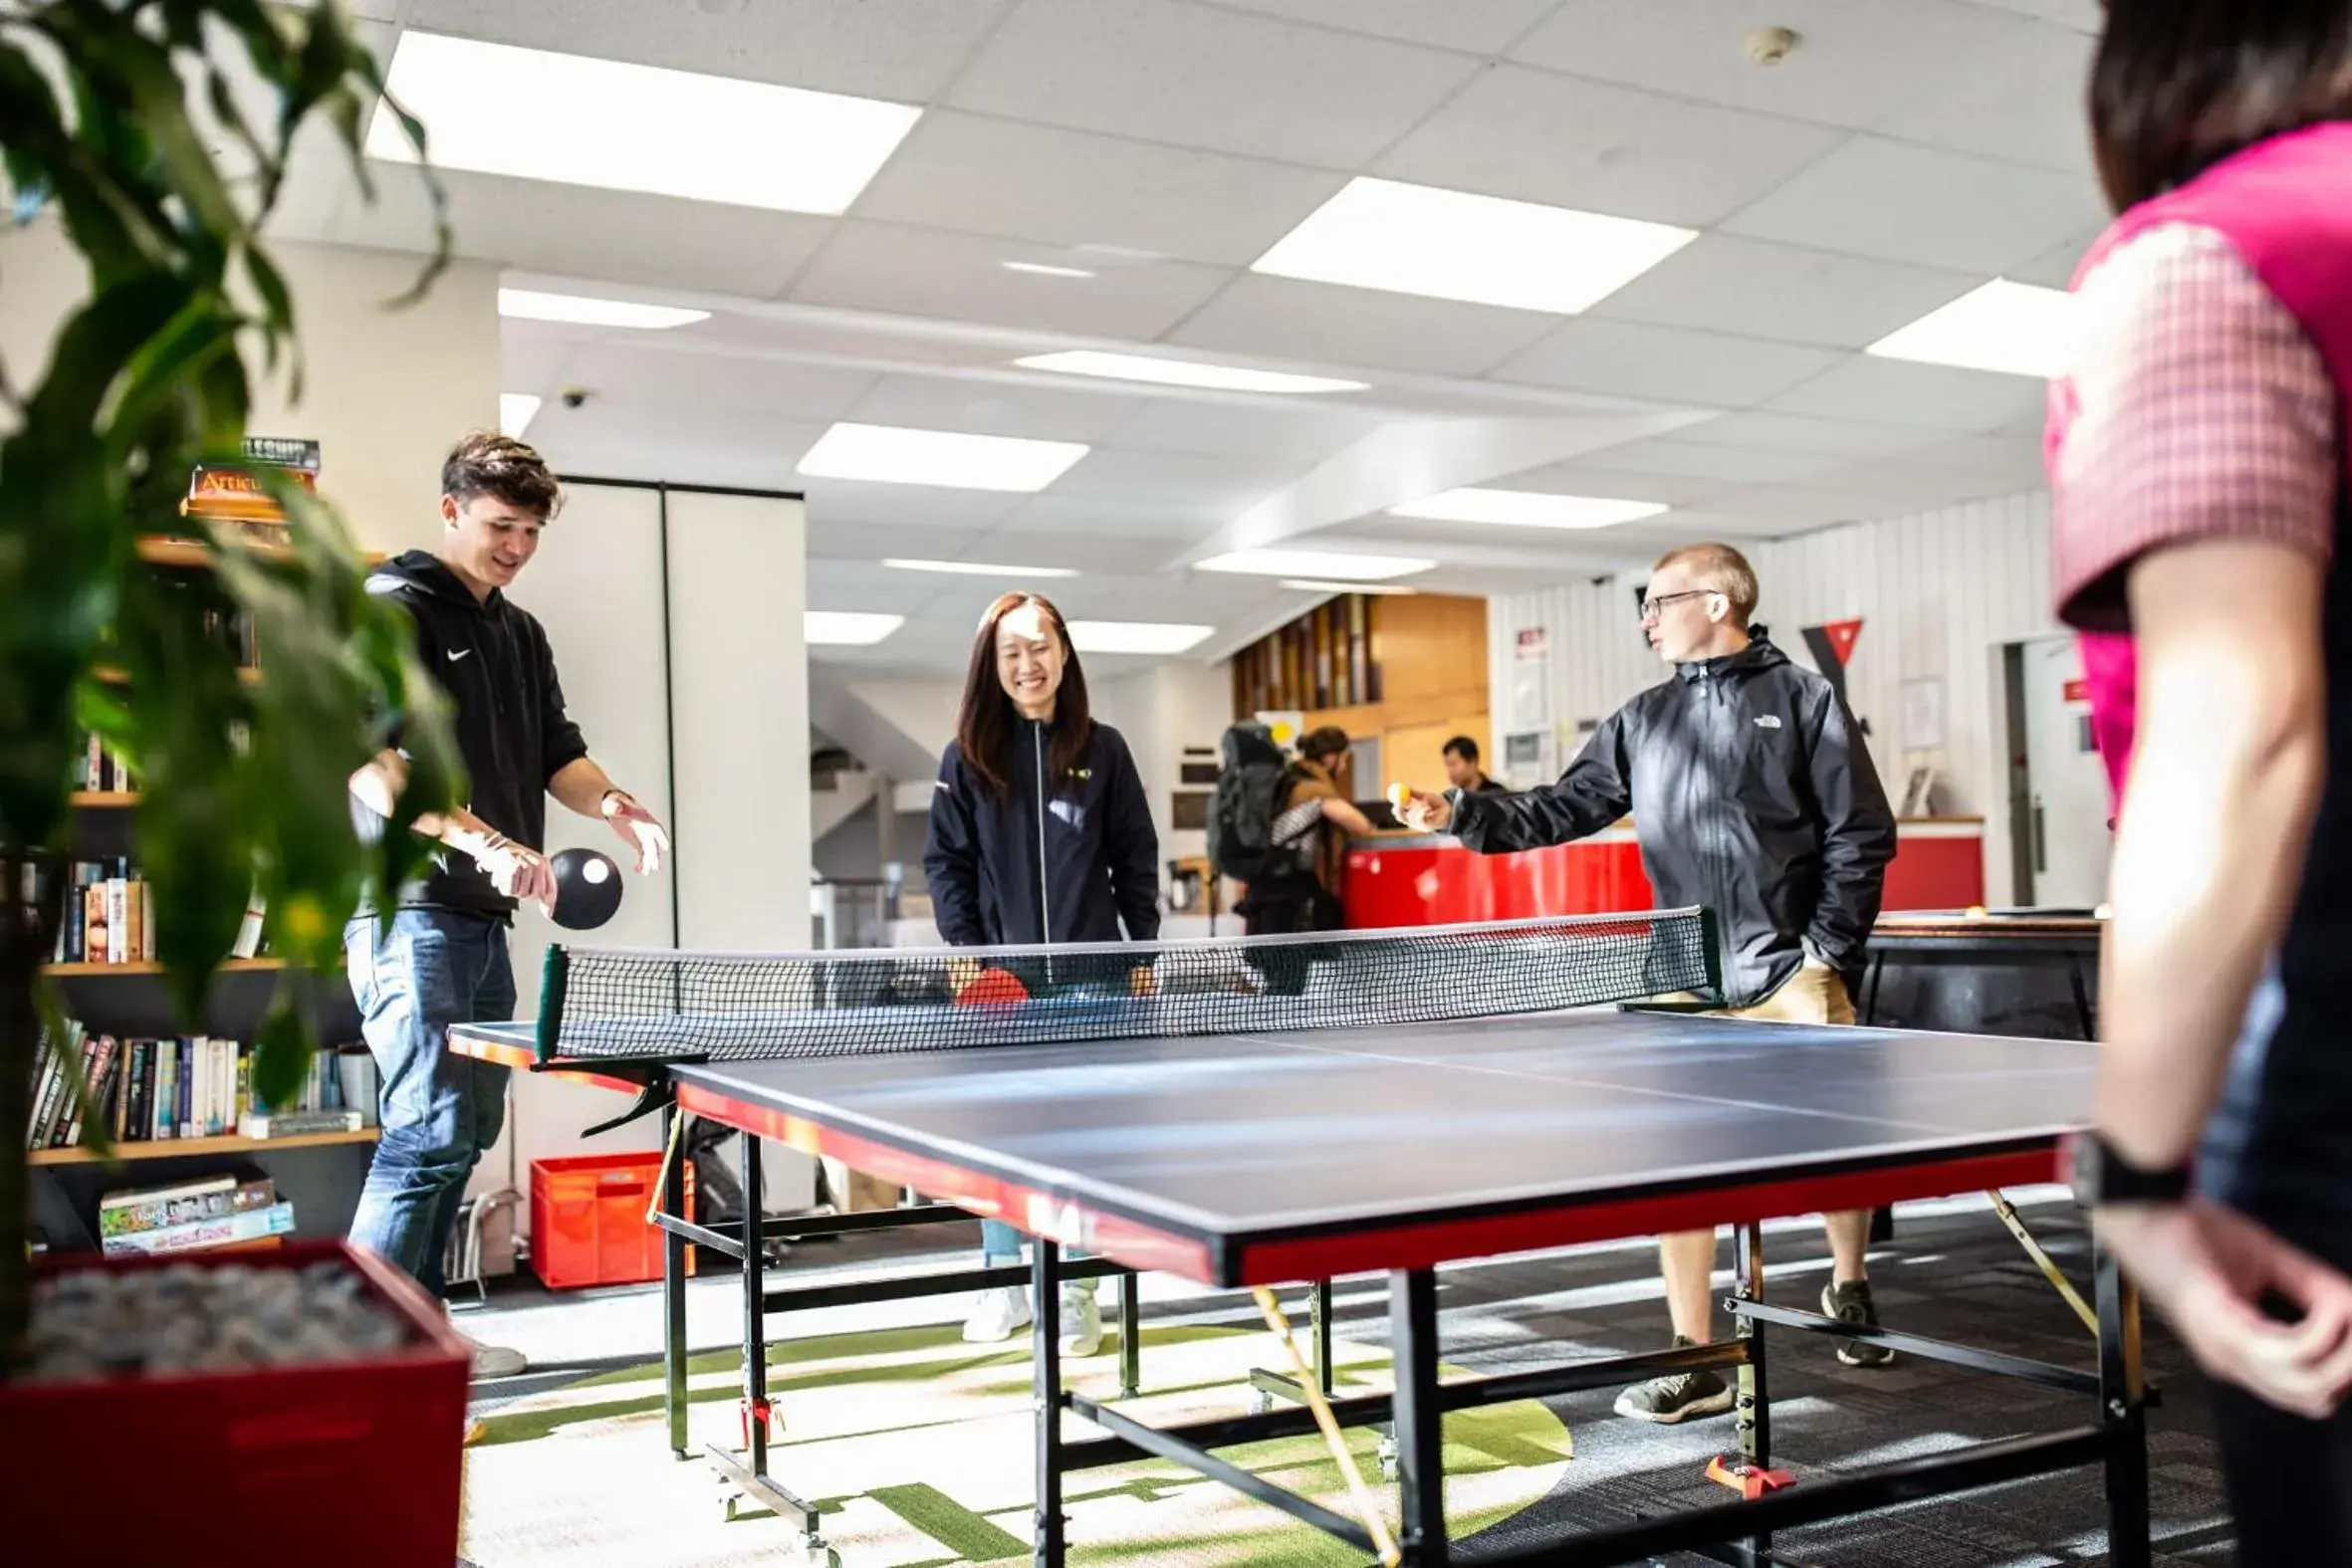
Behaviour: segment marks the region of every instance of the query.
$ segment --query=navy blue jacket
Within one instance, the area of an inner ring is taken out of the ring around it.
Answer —
[[[1125,742],[1116,730],[1097,722],[1077,765],[1059,780],[1043,780],[1052,740],[1046,726],[1023,719],[1014,728],[1004,765],[1010,787],[1001,795],[991,790],[966,767],[958,744],[951,742],[944,751],[930,813],[924,865],[937,925],[945,942],[956,946],[1112,941],[1155,939],[1159,929],[1157,841],[1144,787]]]
[[[1594,833],[1632,813],[1644,865],[1661,908],[1705,906],[1718,917],[1724,949],[1723,982],[1729,1006],[1746,1008],[1767,998],[1795,973],[1808,949],[1841,973],[1859,970],[1880,905],[1885,867],[1896,850],[1896,823],[1863,740],[1827,679],[1790,663],[1758,626],[1747,649],[1722,658],[1686,665],[1603,721],[1557,784],[1515,794],[1464,794],[1455,805],[1454,829],[1467,846],[1492,853],[1563,843]]]

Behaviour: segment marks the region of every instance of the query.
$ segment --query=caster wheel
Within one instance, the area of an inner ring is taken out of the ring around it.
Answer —
[[[1249,1402],[1249,1413],[1255,1415],[1263,1415],[1271,1413],[1275,1408],[1275,1400],[1273,1395],[1262,1389],[1253,1389]]]
[[[804,1561],[808,1568],[841,1568],[842,1561],[838,1553],[827,1547],[822,1539],[813,1537],[807,1541],[804,1547]]]
[[[1386,1481],[1394,1481],[1397,1477],[1399,1464],[1397,1444],[1393,1435],[1384,1435],[1378,1444],[1377,1458],[1382,1478]]]

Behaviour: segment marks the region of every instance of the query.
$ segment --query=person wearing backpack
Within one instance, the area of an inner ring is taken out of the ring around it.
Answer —
[[[944,750],[932,802],[923,864],[941,938],[955,947],[1156,940],[1160,927],[1157,838],[1142,781],[1126,743],[1116,730],[1092,720],[1083,672],[1059,610],[1039,594],[1013,591],[998,598],[985,613],[972,649],[955,738]],[[1027,1289],[1009,1285],[982,1292],[963,1329],[966,1341],[987,1344],[1008,1339],[1034,1317]],[[1071,1280],[1063,1285],[1060,1347],[1066,1355],[1089,1356],[1100,1347],[1101,1327],[1092,1282]],[[1015,1227],[993,1221],[983,1223],[983,1261],[994,1267],[1020,1261],[1022,1236]],[[1131,978],[1136,990],[1148,988],[1148,959]]]
[[[1250,935],[1339,930],[1345,925],[1338,891],[1343,883],[1347,840],[1374,830],[1371,821],[1349,800],[1344,787],[1351,762],[1349,737],[1338,727],[1324,726],[1307,733],[1299,742],[1298,758],[1283,770],[1273,794],[1266,849],[1255,876],[1239,877],[1246,889],[1236,906]]]

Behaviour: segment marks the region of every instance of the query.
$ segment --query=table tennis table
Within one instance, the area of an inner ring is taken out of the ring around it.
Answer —
[[[1861,995],[1860,1020],[1874,1023],[1887,966],[1934,966],[1979,969],[2058,968],[2066,972],[2076,1025],[2084,1039],[2096,1038],[2096,1013],[2090,983],[2096,976],[2107,920],[2090,908],[2044,908],[1889,912],[1878,919],[1866,952],[1867,969]]]
[[[2145,1405],[2135,1293],[2103,1250],[2093,1260],[2093,1366],[2072,1368],[1836,1320],[1764,1300],[1763,1221],[2056,1180],[2065,1135],[2088,1121],[2096,1046],[2080,1042],[1749,1022],[1699,1015],[1715,989],[1715,933],[1701,911],[1392,932],[1021,951],[983,956],[1019,977],[1028,1001],[985,1008],[922,1005],[971,975],[971,951],[845,957],[552,953],[537,1023],[454,1027],[456,1049],[631,1088],[669,1117],[701,1116],[742,1131],[745,1193],[758,1194],[762,1137],[901,1185],[954,1214],[1004,1219],[1031,1234],[1036,1405],[1034,1562],[1064,1562],[1063,1480],[1075,1472],[1157,1456],[1215,1478],[1381,1559],[1433,1568],[1450,1560],[1439,1425],[1445,1413],[1711,1367],[1737,1373],[1737,1450],[1723,1470],[1741,1499],[1482,1556],[1562,1566],[1642,1562],[1679,1550],[1739,1564],[1774,1563],[1773,1532],[2078,1466],[2103,1466],[2112,1564],[2149,1562]],[[1333,1398],[1309,1376],[1257,1375],[1279,1406],[1160,1428],[1061,1387],[1058,1284],[1077,1269],[1124,1265],[1222,1287],[1319,1284],[1347,1274],[1387,1277],[1394,1392]],[[1725,1224],[1734,1228],[1734,1340],[1495,1376],[1439,1378],[1438,1267],[1450,1263]],[[1880,1341],[1900,1352],[2082,1395],[2082,1425],[1789,1483],[1771,1467],[1767,1329]],[[682,1335],[682,1246],[691,1239],[743,1258],[745,1454],[714,1456],[736,1483],[817,1534],[816,1513],[767,1474],[763,1223],[753,1203],[734,1237],[686,1222],[674,1172],[665,1184],[671,1325]],[[1218,1451],[1341,1426],[1390,1428],[1400,1524],[1343,1514],[1238,1466]],[[1257,987],[1188,983],[1187,974],[1251,978]],[[1157,977],[1141,996],[1120,994],[1139,966]],[[1064,1413],[1079,1415],[1098,1435],[1065,1437]],[[768,964],[791,984],[749,983]]]

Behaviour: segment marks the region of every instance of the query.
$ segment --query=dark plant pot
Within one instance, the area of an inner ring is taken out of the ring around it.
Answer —
[[[0,1512],[14,1559],[113,1568],[168,1562],[178,1568],[447,1568],[456,1558],[470,1355],[439,1309],[412,1280],[379,1259],[340,1241],[307,1241],[272,1251],[109,1259],[83,1253],[41,1262],[36,1278],[82,1269],[130,1270],[188,1262],[296,1269],[330,1257],[343,1260],[410,1332],[400,1350],[373,1359],[259,1371],[0,1387]]]

